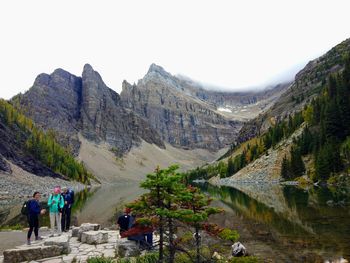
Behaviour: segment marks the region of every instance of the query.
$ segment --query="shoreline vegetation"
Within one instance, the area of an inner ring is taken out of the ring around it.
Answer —
[[[140,186],[148,191],[139,198],[126,206],[132,210],[136,218],[135,225],[140,228],[150,228],[157,232],[159,236],[158,251],[158,262],[178,262],[181,257],[183,262],[204,262],[211,259],[211,255],[216,251],[210,251],[210,247],[214,246],[217,241],[222,244],[229,241],[229,248],[239,239],[239,235],[237,231],[221,227],[210,222],[209,217],[212,215],[222,213],[222,209],[210,205],[212,200],[208,196],[203,194],[199,188],[192,186],[186,182],[186,175],[178,172],[179,166],[173,165],[165,169],[156,168],[154,172],[147,175],[146,180],[142,182]],[[204,248],[209,249],[209,258],[203,252]],[[205,242],[216,240],[213,244],[205,244]],[[244,251],[241,256],[245,255]]]
[[[263,158],[267,159],[271,158],[272,153],[284,156],[277,156],[275,162],[271,164],[266,161],[260,161],[266,166],[279,171],[275,176],[277,182],[288,182],[292,184],[325,184],[334,185],[349,184],[350,164],[350,68],[350,58],[348,54],[343,60],[344,70],[340,72],[331,74],[320,82],[319,93],[316,97],[311,98],[301,111],[295,112],[281,120],[273,120],[265,133],[240,144],[232,144],[231,149],[214,164],[211,164],[189,171],[187,177],[189,181],[197,179],[209,180],[214,177],[219,177],[222,182],[229,180],[235,181],[235,175],[244,168],[255,163]],[[259,180],[252,177],[252,182]],[[259,183],[264,182],[264,174],[262,179]],[[278,169],[272,167],[278,165]]]

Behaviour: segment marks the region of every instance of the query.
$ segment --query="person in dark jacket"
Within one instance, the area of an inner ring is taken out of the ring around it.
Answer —
[[[71,212],[72,206],[74,202],[74,194],[73,190],[69,189],[69,190],[65,187],[63,187],[62,190],[62,194],[64,201],[64,206],[62,210],[61,227],[62,231],[64,232],[68,232],[70,227],[71,216]]]
[[[41,208],[41,206],[39,202],[41,196],[39,192],[34,192],[33,197],[33,199],[29,200],[27,204],[28,209],[27,220],[28,218],[29,229],[27,235],[27,244],[30,245],[31,243],[30,239],[33,231],[34,229],[35,239],[36,240],[40,240],[39,233],[39,215],[40,215],[44,214],[46,210]]]
[[[130,214],[131,210],[130,208],[125,208],[124,213],[124,214],[119,217],[117,221],[117,223],[119,226],[120,234],[121,234],[126,231],[130,229],[130,228],[133,223],[133,219]]]

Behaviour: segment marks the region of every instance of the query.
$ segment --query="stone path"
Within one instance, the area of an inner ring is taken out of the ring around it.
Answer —
[[[95,226],[98,224],[84,224],[81,228],[76,228],[59,236],[49,237],[43,237],[43,240],[39,241],[35,241],[30,245],[25,245],[17,246],[16,248],[4,251],[4,255],[0,257],[0,263],[30,262],[31,263],[41,262],[46,263],[57,263],[86,262],[89,257],[102,256],[116,258],[118,255],[124,257],[139,255],[140,251],[135,242],[120,238],[119,231],[105,230],[91,230],[100,228]],[[87,230],[81,233],[81,229]]]

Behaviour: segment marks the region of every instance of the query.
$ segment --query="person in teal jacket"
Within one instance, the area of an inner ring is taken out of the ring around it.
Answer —
[[[62,230],[61,229],[61,218],[62,210],[64,206],[64,202],[63,198],[60,193],[60,188],[55,186],[53,194],[50,194],[48,201],[48,205],[50,218],[51,231],[53,235],[55,231],[55,225],[56,223],[58,233],[61,234]]]

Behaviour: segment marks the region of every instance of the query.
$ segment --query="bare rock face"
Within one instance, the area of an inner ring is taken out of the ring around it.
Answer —
[[[216,111],[215,107],[206,102],[195,97],[185,90],[181,84],[181,80],[171,75],[159,66],[152,64],[146,76],[135,85],[131,85],[125,81],[123,83],[123,89],[121,95],[123,105],[148,121],[151,127],[159,132],[163,140],[175,146],[189,149],[198,148],[203,148],[211,150],[217,150],[228,145],[236,135],[242,123],[233,120],[222,115]]]
[[[56,69],[51,75],[45,74],[40,74],[36,79],[31,89],[22,96],[20,98],[20,104],[26,115],[32,119],[39,126],[46,130],[52,129],[57,133],[59,141],[63,145],[72,147],[72,152],[76,152],[80,145],[77,134],[80,128],[80,109],[82,82],[81,78],[61,69]]]
[[[61,69],[57,69],[51,74],[40,74],[29,91],[12,99],[13,104],[20,107],[26,115],[45,130],[53,130],[59,142],[70,149],[73,154],[78,155],[80,147],[79,133],[89,140],[98,143],[107,143],[116,155],[122,155],[128,152],[134,146],[138,146],[142,140],[164,148],[164,142],[186,149],[201,148],[216,151],[229,145],[234,141],[245,120],[260,111],[266,108],[282,88],[277,88],[276,91],[231,93],[204,90],[200,85],[186,78],[172,75],[159,66],[152,64],[144,78],[139,81],[137,85],[131,85],[124,80],[123,85],[123,90],[120,96],[106,85],[99,74],[90,65],[85,64],[81,78]],[[220,112],[220,107],[229,107],[232,113]],[[243,115],[250,110],[254,113]]]
[[[130,150],[133,144],[139,143],[141,138],[150,143],[154,143],[160,146],[164,146],[157,132],[153,131],[144,120],[123,108],[119,95],[115,92],[107,87],[98,73],[93,70],[91,66],[86,64],[82,76],[83,85],[82,92],[82,106],[81,110],[82,130],[83,135],[87,138],[98,142],[103,140],[111,145],[116,147],[119,153],[124,153]]]
[[[74,76],[68,72],[61,69],[55,70],[51,75],[45,74],[40,74],[36,79],[32,88],[27,92],[14,98],[13,102],[18,104],[24,111],[27,116],[33,119],[36,124],[47,130],[54,130],[60,143],[70,148],[74,154],[78,154],[80,145],[78,138],[78,133],[81,132],[86,138],[95,142],[107,142],[113,148],[117,154],[123,154],[129,151],[133,145],[138,145],[142,139],[150,143],[154,143],[161,147],[165,147],[158,133],[151,128],[145,120],[123,108],[119,95],[117,93],[106,86],[101,77],[90,65],[86,64],[81,77]]]

